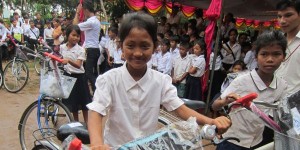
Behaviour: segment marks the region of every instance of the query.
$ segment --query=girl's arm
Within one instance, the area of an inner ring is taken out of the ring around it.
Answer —
[[[191,66],[188,72],[190,74],[195,74],[197,71],[197,67]]]
[[[77,61],[72,61],[71,59],[65,58],[67,59],[63,59],[62,65],[63,63],[65,65],[69,63],[71,65],[76,68],[80,69],[83,61],[79,59],[75,60]]]
[[[102,121],[103,117],[102,115],[94,111],[90,110],[89,112],[88,119],[89,119],[88,124],[88,128],[90,140],[90,144],[91,150],[104,150],[109,149],[108,145],[104,145],[103,138],[103,134],[102,129],[103,129],[102,125]]]
[[[61,34],[62,34],[60,25],[58,28],[54,30],[52,35],[53,39],[58,39]]]
[[[227,118],[223,116],[215,119],[209,118],[201,114],[200,114],[184,105],[181,105],[180,107],[175,110],[175,111],[178,115],[178,116],[184,120],[186,120],[190,117],[196,117],[197,121],[197,123],[202,125],[207,124],[211,124],[209,125],[215,124],[218,129],[218,134],[221,134],[227,131],[227,130],[231,125],[231,121]]]

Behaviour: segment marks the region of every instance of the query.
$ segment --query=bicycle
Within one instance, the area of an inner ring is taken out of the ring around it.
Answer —
[[[5,88],[8,92],[16,93],[20,91],[24,88],[28,81],[29,75],[29,71],[28,67],[25,62],[26,61],[28,61],[28,59],[21,49],[26,49],[26,47],[24,47],[15,43],[14,39],[10,36],[8,36],[8,37],[13,44],[15,48],[15,55],[12,60],[11,59],[5,67],[3,73],[3,84]]]
[[[38,100],[29,105],[23,113],[18,125],[19,135],[21,147],[23,150],[27,150],[32,149],[36,146],[38,141],[35,139],[43,137],[43,138],[47,137],[50,141],[55,142],[59,142],[59,141],[54,134],[57,128],[64,124],[74,121],[73,117],[71,113],[65,105],[61,102],[61,98],[54,97],[41,94],[38,98]],[[55,65],[55,63],[52,65],[49,64],[50,60],[54,59],[58,61],[62,61],[60,59],[48,53],[44,52],[39,52],[39,53],[47,56],[47,57],[40,58],[44,60],[43,68],[44,71],[49,72],[54,72],[54,74],[58,74],[58,69]],[[40,133],[38,135],[35,133]]]

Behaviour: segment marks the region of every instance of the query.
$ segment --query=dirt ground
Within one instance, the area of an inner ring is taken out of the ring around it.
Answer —
[[[17,93],[10,93],[5,90],[3,86],[0,90],[0,120],[1,118],[0,125],[0,135],[3,135],[0,139],[0,149],[9,150],[7,149],[13,150],[17,150],[21,149],[19,139],[19,134],[18,127],[19,121],[25,109],[32,103],[37,99],[39,91],[39,77],[34,71],[32,65],[32,63],[29,63],[30,73],[30,77],[27,84],[24,88],[24,89]],[[216,149],[212,146],[210,146],[205,148],[205,150],[211,150]],[[82,117],[80,121],[83,121]]]

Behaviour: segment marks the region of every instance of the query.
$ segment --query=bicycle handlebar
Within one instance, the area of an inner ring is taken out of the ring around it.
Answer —
[[[252,101],[256,98],[257,98],[258,94],[256,93],[251,93],[238,99],[234,102],[232,103],[236,104],[240,104],[245,107],[248,108],[249,108]]]
[[[43,54],[48,57],[49,57],[54,60],[58,62],[62,63],[63,60],[60,58],[54,55],[47,52],[44,52]]]

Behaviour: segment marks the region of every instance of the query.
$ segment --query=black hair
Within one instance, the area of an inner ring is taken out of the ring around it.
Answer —
[[[246,42],[241,44],[242,50],[245,48],[247,48],[251,49],[252,48],[252,44],[250,42]]]
[[[180,43],[180,47],[181,46],[188,50],[190,48],[190,44],[186,42],[182,43]]]
[[[137,28],[146,30],[152,39],[152,40],[155,46],[157,43],[157,25],[153,17],[148,14],[144,13],[134,12],[135,13],[131,13],[124,15],[120,28],[119,33],[120,41],[122,44],[129,33],[133,28]]]
[[[179,43],[180,40],[178,36],[176,35],[174,35],[170,37],[170,41],[176,41],[174,42]]]
[[[194,44],[195,45],[199,45],[203,53],[205,60],[206,60],[207,53],[206,44],[204,40],[200,39],[199,39],[195,41]]]
[[[190,23],[191,26],[196,27],[197,21],[196,19],[190,19],[189,18],[188,23]]]
[[[66,30],[66,37],[68,42],[68,38],[71,32],[74,31],[78,34],[80,35],[81,30],[80,29],[78,25],[70,25]]]
[[[164,39],[164,34],[162,33],[157,33],[157,36],[161,37],[161,39]]]
[[[190,39],[190,36],[185,34],[186,35],[182,35],[180,39],[180,42],[183,43],[189,43]]]
[[[60,23],[60,22],[59,18],[55,18],[52,20],[58,23]]]
[[[229,30],[228,35],[229,36],[231,32],[235,32],[238,37],[238,33],[237,29],[233,28]]]
[[[95,13],[93,1],[91,0],[85,0],[82,2],[82,6],[85,10],[86,9],[90,12]]]
[[[114,26],[111,27],[110,28],[109,26],[108,31],[112,31],[111,32],[116,34],[117,36],[118,34],[118,28]]]
[[[199,8],[198,9],[197,8],[195,12],[196,18],[199,17],[197,18],[201,17],[202,19],[203,15],[203,10]]]
[[[236,60],[232,66],[232,68],[237,65],[239,65],[243,68],[241,69],[244,70],[246,69],[246,64],[244,63],[245,62],[241,60],[237,60],[237,62]]]
[[[170,41],[167,39],[163,39],[162,42],[162,44],[167,46],[170,47]]]
[[[295,8],[295,9],[298,13],[299,15],[300,11],[300,0],[280,0],[282,1],[278,2],[276,6],[276,10],[283,10],[289,7]]]
[[[169,30],[164,33],[170,36],[170,37],[174,35],[172,31],[170,30]]]
[[[285,57],[286,54],[287,42],[286,38],[282,32],[275,30],[273,31],[266,31],[262,33],[262,34],[257,37],[257,39],[254,44],[255,44],[255,55],[257,56],[260,50],[265,47],[267,46],[274,45],[278,45],[282,47],[282,50]]]

